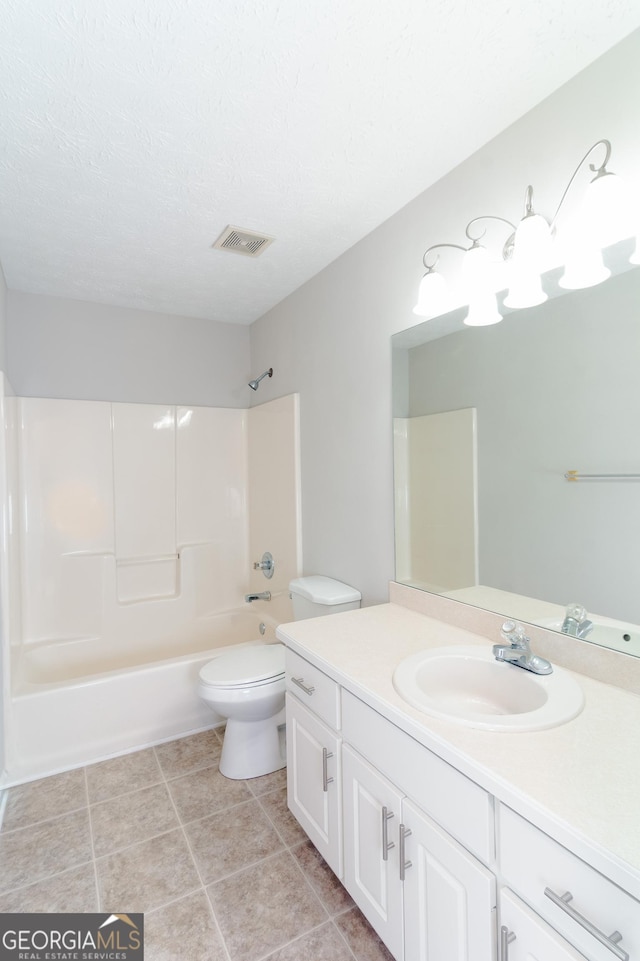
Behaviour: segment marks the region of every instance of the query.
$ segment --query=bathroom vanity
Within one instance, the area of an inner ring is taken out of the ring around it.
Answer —
[[[584,709],[568,723],[539,731],[495,732],[429,716],[406,703],[395,690],[391,677],[399,663],[422,649],[447,645],[491,646],[500,636],[474,633],[394,602],[330,617],[282,625],[277,634],[287,647],[288,807],[398,961],[580,961],[640,961],[640,754],[635,743],[640,727],[640,696],[572,671],[585,697]]]

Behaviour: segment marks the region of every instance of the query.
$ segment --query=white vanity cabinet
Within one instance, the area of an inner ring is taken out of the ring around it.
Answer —
[[[334,682],[291,651],[286,651],[287,680],[286,710],[287,724],[287,790],[289,807],[324,859],[338,877],[342,878],[341,740],[337,730],[340,726],[339,689]],[[306,699],[305,705],[298,700],[298,694]]]
[[[432,961],[437,958],[449,961],[492,961],[495,957],[495,925],[496,883],[494,875],[411,802],[406,801],[403,806],[405,869],[404,893],[405,903],[405,961]]]
[[[343,746],[344,884],[362,911],[395,957],[415,961],[445,958],[449,961],[493,961],[495,882],[493,875],[442,830],[372,766],[348,746]]]
[[[495,924],[496,884],[494,875],[424,811],[421,802],[439,809],[444,799],[442,783],[430,783],[432,773],[443,773],[451,811],[466,806],[470,822],[485,820],[487,795],[453,769],[448,769],[461,780],[447,779],[447,764],[440,770],[441,761],[349,694],[343,691],[343,751],[344,885],[396,959],[427,961],[444,958],[448,961],[492,961],[495,957]],[[391,767],[402,782],[402,788],[385,775]],[[475,842],[483,849],[486,841],[481,830]],[[368,760],[357,751],[358,746],[369,753]],[[386,726],[387,739],[382,735],[379,722]],[[430,768],[431,762],[438,762],[436,772]],[[409,799],[405,783],[413,792]]]
[[[403,795],[398,789],[347,745],[343,747],[342,759],[343,763],[344,881],[345,886],[369,921],[396,958],[403,958],[403,893],[400,879],[398,834],[402,818]]]

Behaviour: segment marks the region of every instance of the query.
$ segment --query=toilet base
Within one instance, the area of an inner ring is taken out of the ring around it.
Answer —
[[[244,721],[231,718],[227,720],[219,766],[220,773],[230,779],[250,779],[271,773],[286,767],[286,755],[280,731],[284,723],[284,710],[273,717],[263,721]]]

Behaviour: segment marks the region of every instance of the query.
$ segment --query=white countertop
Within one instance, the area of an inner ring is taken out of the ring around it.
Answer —
[[[491,645],[493,640],[392,603],[350,612],[280,625],[277,637],[377,711],[600,870],[640,900],[640,696],[574,672],[585,696],[585,708],[574,720],[553,729],[536,732],[509,733],[484,731],[431,717],[407,704],[396,692],[391,681],[394,669],[402,659],[419,650],[451,644]]]

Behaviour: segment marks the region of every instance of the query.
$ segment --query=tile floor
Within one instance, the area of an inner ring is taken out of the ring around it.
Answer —
[[[10,789],[0,836],[0,912],[145,912],[145,958],[150,961],[354,961],[390,961],[390,955],[286,808],[286,771],[247,781],[226,780],[217,770],[223,734],[213,730]]]

